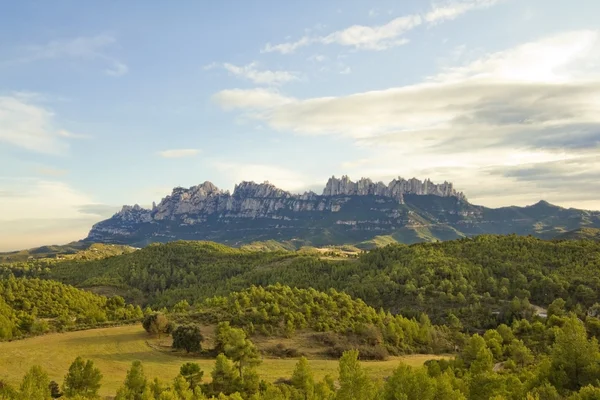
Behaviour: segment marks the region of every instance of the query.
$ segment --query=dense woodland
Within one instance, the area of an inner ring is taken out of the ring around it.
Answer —
[[[17,278],[11,277],[0,280],[0,339],[9,339],[46,333],[52,331],[58,331],[87,328],[110,322],[123,322],[139,320],[143,316],[141,308],[130,304],[126,305],[124,299],[118,296],[107,298],[54,281],[34,278]]]
[[[154,308],[171,307],[182,299],[194,304],[216,295],[222,296],[254,286],[265,286],[280,283],[287,286],[325,291],[332,288],[363,300],[375,308],[410,317],[426,312],[435,324],[448,323],[451,314],[459,318],[467,330],[485,329],[532,314],[531,305],[547,308],[555,299],[563,298],[567,308],[582,316],[599,300],[600,278],[600,242],[589,240],[567,241],[545,241],[531,237],[488,235],[454,241],[408,245],[395,244],[364,253],[355,259],[334,259],[286,251],[260,252],[232,248],[208,242],[178,242],[149,246],[133,253],[97,260],[38,261],[0,266],[3,275],[34,276],[53,279],[84,288],[110,289],[130,301]]]
[[[530,237],[506,236],[482,236],[450,242],[387,246],[351,258],[340,259],[287,251],[252,251],[203,242],[179,242],[150,246],[132,253],[94,260],[40,260],[2,265],[0,285],[0,338],[6,339],[104,323],[141,320],[148,333],[172,335],[176,349],[218,358],[210,383],[202,383],[202,373],[188,364],[173,382],[148,381],[143,375],[143,365],[135,363],[116,399],[272,399],[578,399],[600,399],[600,291],[600,243],[590,240],[544,241]],[[292,337],[301,332],[312,332],[312,337],[330,350],[322,356],[340,358],[339,376],[314,383],[308,361],[301,359],[293,376],[271,385],[261,380],[254,369],[262,357],[252,343],[254,336]],[[384,383],[370,380],[357,360],[380,359],[406,353],[440,353],[457,355],[449,360],[431,361],[422,369],[401,365]],[[70,398],[93,398],[95,393],[68,392],[69,383],[50,385],[40,368],[33,368],[18,389],[0,383],[0,399],[48,399],[50,387]],[[220,322],[215,348],[207,348],[201,326]],[[70,286],[113,293],[109,298]],[[75,368],[85,369],[87,364],[80,360]]]

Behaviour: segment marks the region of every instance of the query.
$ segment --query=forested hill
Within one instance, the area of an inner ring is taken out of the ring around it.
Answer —
[[[215,295],[222,295],[245,289],[251,285],[263,286],[279,283],[293,287],[323,290],[334,288],[361,299],[371,306],[410,316],[426,311],[435,323],[444,323],[451,313],[460,318],[466,326],[480,327],[493,326],[499,318],[509,320],[531,311],[529,303],[544,308],[558,298],[566,299],[568,309],[579,308],[580,313],[600,300],[600,243],[593,241],[546,241],[530,237],[486,235],[446,242],[405,245],[396,244],[365,253],[354,259],[334,259],[288,251],[256,252],[232,248],[209,242],[176,242],[152,245],[133,253],[92,261],[69,260],[8,267],[4,267],[4,274],[39,276],[53,279],[104,293],[119,293],[129,300],[154,307],[171,306],[184,299],[193,304]]]
[[[120,322],[138,320],[143,316],[140,306],[126,305],[124,299],[118,296],[109,298],[78,289],[52,280],[17,278],[11,276],[0,280],[0,340],[46,333],[52,331],[61,331],[74,328],[87,328],[110,322]]]

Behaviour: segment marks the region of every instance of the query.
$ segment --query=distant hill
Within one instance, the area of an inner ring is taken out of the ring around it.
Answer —
[[[556,236],[556,239],[567,240],[578,240],[583,239],[600,240],[600,229],[596,228],[581,228],[563,233]]]
[[[0,263],[25,262],[30,260],[47,259],[61,259],[92,260],[132,252],[135,248],[125,245],[118,245],[97,243],[81,242],[74,242],[64,245],[52,245],[17,251],[0,253]]]
[[[130,245],[141,247],[154,242],[167,242],[177,240],[207,240],[238,247],[246,244],[253,248],[267,250],[280,246],[288,249],[306,246],[320,247],[334,245],[351,244],[367,249],[395,242],[407,244],[450,240],[484,234],[508,234],[531,235],[546,239],[554,238],[558,234],[583,227],[600,228],[600,212],[563,208],[541,201],[531,206],[492,208],[471,204],[461,192],[456,191],[451,183],[434,184],[430,181],[395,179],[388,184],[364,178],[354,183],[347,176],[340,179],[333,177],[327,183],[321,194],[312,193],[292,194],[267,183],[241,182],[231,194],[208,182],[187,189],[176,188],[158,204],[149,209],[136,206],[126,206],[112,217],[93,226],[85,241]]]

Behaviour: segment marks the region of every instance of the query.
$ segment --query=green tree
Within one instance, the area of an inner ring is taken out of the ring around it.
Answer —
[[[98,390],[100,389],[102,376],[99,369],[94,367],[93,361],[89,360],[85,362],[81,357],[77,357],[75,361],[71,365],[68,372],[65,376],[62,389],[66,397],[73,397],[78,395],[82,397],[92,399],[98,397]]]
[[[435,381],[429,377],[424,369],[416,370],[402,363],[388,379],[384,387],[384,400],[394,400],[398,399],[407,400],[433,400],[436,393],[436,388]]]
[[[232,362],[222,353],[217,356],[214,369],[211,373],[212,381],[210,384],[210,391],[215,395],[222,393],[227,395],[236,392],[239,376]]]
[[[259,352],[252,342],[246,336],[245,332],[241,329],[237,328],[233,328],[227,323],[219,323],[217,330],[217,349],[223,352],[227,358],[231,359],[237,366],[239,375],[243,378],[243,372],[244,368],[258,366],[261,362]]]
[[[185,349],[187,353],[194,352],[199,352],[201,349],[201,343],[203,340],[203,336],[200,329],[197,325],[183,325],[177,327],[172,334],[173,340],[172,347],[176,349]]]
[[[358,360],[358,350],[351,350],[343,353],[339,361],[339,389],[336,394],[336,400],[343,400],[351,399],[355,400],[370,400],[375,398],[376,394],[374,384],[362,368]]]
[[[150,334],[156,335],[160,338],[161,334],[165,333],[169,333],[170,327],[171,326],[167,318],[164,314],[160,313],[153,313],[145,316],[142,322],[144,329]]]
[[[180,368],[180,374],[188,383],[192,391],[201,383],[204,373],[201,369],[199,364],[190,362],[183,364]]]
[[[296,365],[293,373],[291,378],[292,386],[301,391],[303,395],[304,400],[308,400],[313,399],[314,395],[314,376],[307,359],[302,356]]]
[[[20,386],[19,400],[46,400],[51,398],[50,381],[46,372],[44,372],[40,366],[33,366],[24,377]]]
[[[60,385],[55,381],[51,381],[49,385],[49,388],[51,393],[51,397],[54,398],[59,398],[63,396],[63,394],[60,389]],[[1,396],[0,398],[1,400]]]
[[[145,394],[150,392],[150,388],[147,382],[141,362],[136,360],[132,364],[130,369],[128,370],[124,384],[117,392],[116,400],[146,400],[147,396]]]
[[[523,367],[530,364],[534,361],[534,357],[530,349],[526,347],[522,340],[513,339],[511,343],[508,347],[508,353],[510,357],[518,366]]]
[[[596,339],[588,340],[585,326],[575,316],[571,316],[565,323],[562,329],[557,332],[555,344],[553,345],[551,353],[551,361],[550,380],[556,387],[576,391],[585,386],[594,382],[600,374],[599,366],[600,360],[600,353]]]

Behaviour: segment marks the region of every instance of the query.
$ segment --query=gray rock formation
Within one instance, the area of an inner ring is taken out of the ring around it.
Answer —
[[[351,181],[348,176],[344,176],[340,179],[333,177],[329,179],[323,191],[323,196],[354,195],[372,195],[390,197],[396,199],[402,203],[404,194],[429,195],[434,195],[444,197],[456,197],[462,200],[467,200],[462,192],[457,192],[453,187],[452,183],[446,182],[439,184],[434,184],[428,178],[423,182],[415,178],[407,180],[400,177],[393,180],[387,185],[382,182],[374,182],[368,178],[362,178],[356,182]]]

